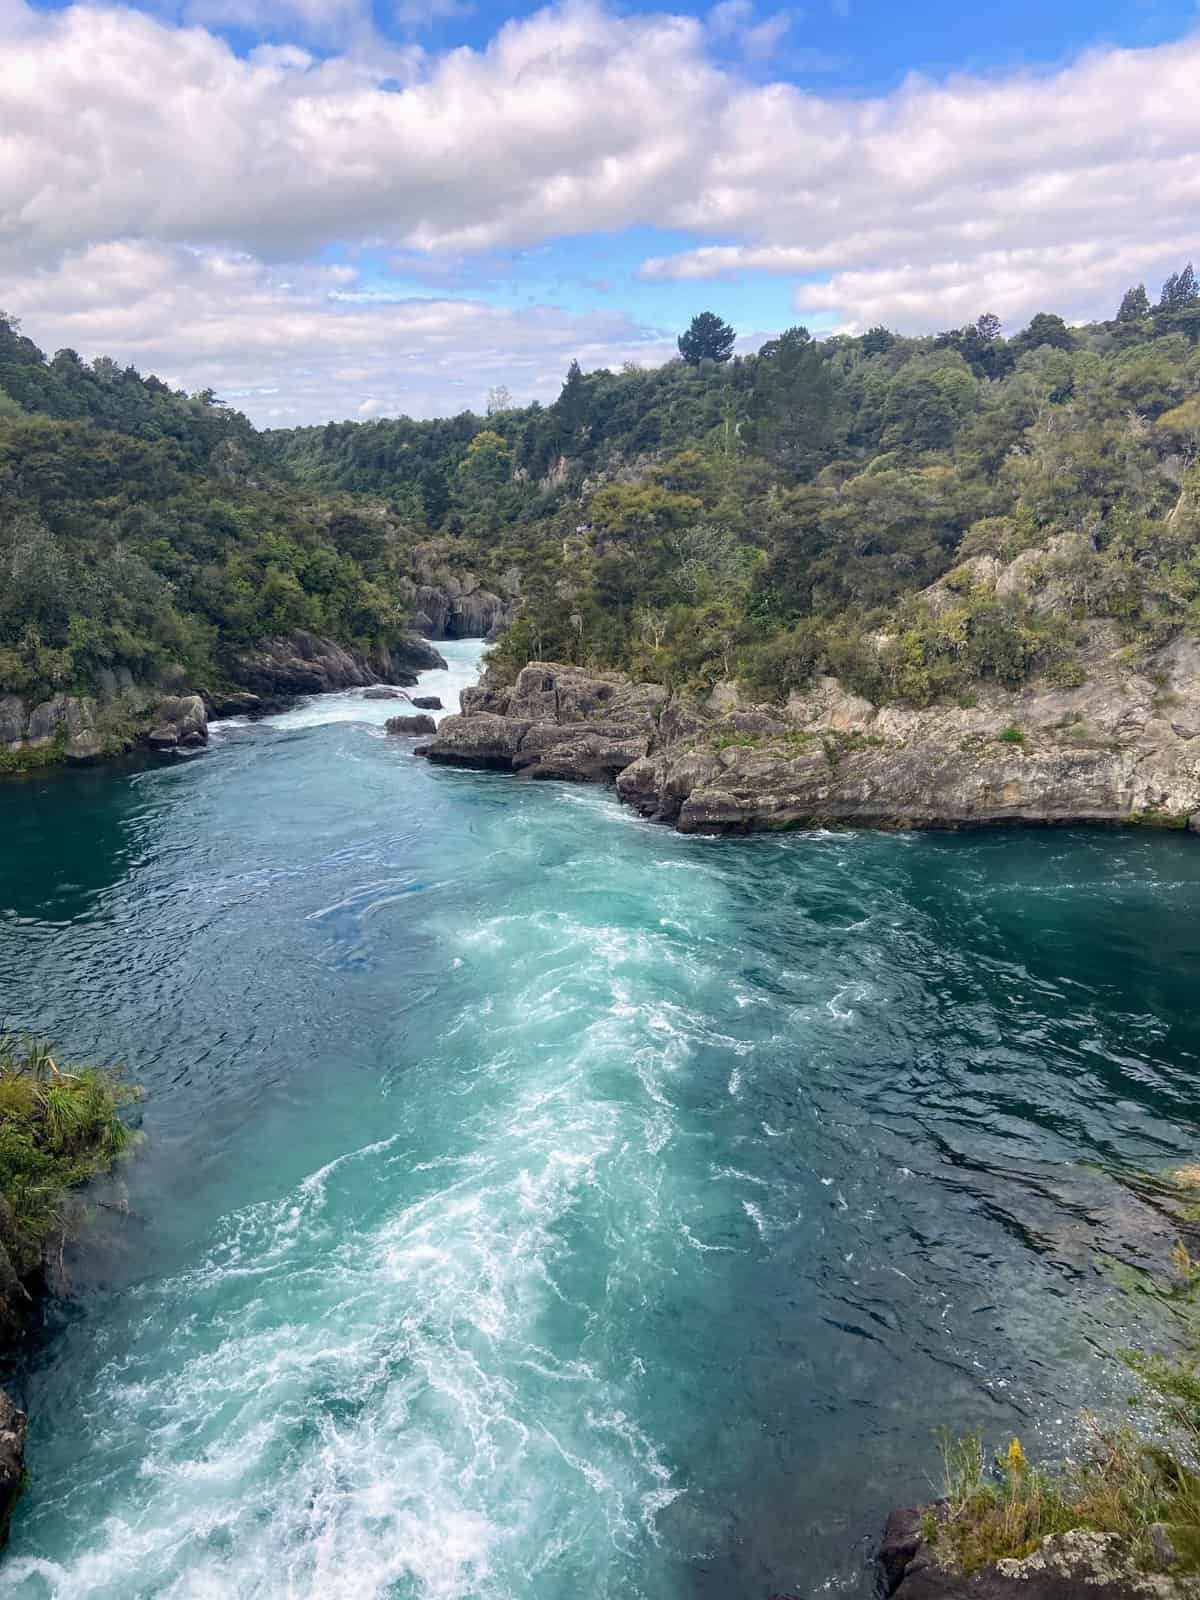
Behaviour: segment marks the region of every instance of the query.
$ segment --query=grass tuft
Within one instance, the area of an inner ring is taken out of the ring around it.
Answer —
[[[0,1035],[0,1194],[8,1201],[20,1231],[35,1241],[43,1240],[62,1222],[66,1191],[109,1169],[134,1136],[121,1116],[122,1109],[138,1096],[113,1073],[92,1067],[61,1068],[46,1042]]]

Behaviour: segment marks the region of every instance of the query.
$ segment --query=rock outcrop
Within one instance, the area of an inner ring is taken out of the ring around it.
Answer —
[[[415,637],[404,639],[387,650],[370,656],[301,630],[290,635],[264,640],[228,663],[230,680],[267,700],[374,685],[381,681],[408,686],[415,685],[420,672],[447,667],[444,658],[426,640]]]
[[[432,639],[490,638],[495,636],[512,620],[519,608],[519,599],[514,595],[501,595],[484,588],[474,574],[465,573],[459,576],[446,576],[436,583],[423,584],[417,587],[412,624],[416,630]]]
[[[439,697],[430,695],[428,696],[416,696],[410,697],[412,705],[418,709],[429,710],[443,710],[443,702]]]
[[[423,735],[436,732],[436,724],[433,718],[426,714],[397,716],[389,718],[385,725],[386,732],[391,735]]]
[[[146,742],[154,749],[192,748],[205,744],[208,738],[206,709],[200,695],[192,694],[167,699],[160,704],[157,714],[159,720],[146,736]]]
[[[891,1514],[878,1555],[885,1595],[896,1600],[1195,1600],[1200,1594],[1200,1577],[1194,1574],[1176,1576],[1169,1571],[1175,1555],[1167,1539],[1151,1543],[1164,1554],[1155,1571],[1138,1562],[1127,1540],[1118,1535],[1079,1530],[1047,1537],[1028,1557],[1001,1560],[969,1575],[941,1563],[921,1534],[925,1514],[920,1508],[908,1508]]]
[[[7,1543],[12,1516],[23,1485],[27,1419],[6,1394],[0,1391],[0,1549]]]
[[[139,744],[162,750],[196,747],[207,743],[207,712],[202,698],[193,694],[164,696],[162,690],[130,683],[116,686],[115,692],[84,696],[61,694],[35,704],[15,696],[0,697],[0,765],[28,769],[62,762],[87,764],[120,754]]]
[[[514,687],[505,690],[469,689],[461,693],[462,714],[444,719],[432,744],[423,751],[431,761],[524,772],[530,777],[588,781],[609,781],[648,751],[657,729],[657,715],[667,701],[666,691],[656,684],[633,684],[618,674],[598,675],[558,663],[532,663],[521,672]]]
[[[897,828],[953,828],[1011,823],[1142,823],[1200,829],[1200,643],[1180,636],[1136,669],[1124,660],[1111,625],[1097,622],[1084,655],[1085,682],[1069,689],[1038,679],[1017,692],[982,684],[975,704],[921,708],[876,707],[826,676],[782,705],[745,704],[735,684],[721,684],[702,701],[613,673],[596,673],[558,663],[530,663],[510,689],[482,686],[462,692],[462,714],[444,719],[426,752],[431,760],[521,772],[535,778],[616,782],[620,797],[644,815],[688,832],[743,832],[821,825]]]

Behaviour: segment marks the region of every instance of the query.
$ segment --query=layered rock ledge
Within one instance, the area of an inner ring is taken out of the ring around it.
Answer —
[[[982,684],[974,704],[915,709],[873,705],[826,676],[781,704],[748,704],[734,684],[720,684],[706,697],[669,693],[662,686],[554,662],[531,662],[511,688],[480,687],[463,691],[461,714],[443,720],[433,741],[420,751],[432,761],[510,771],[541,779],[616,783],[621,798],[646,816],[688,832],[735,833],[824,825],[949,829],[1000,824],[1145,824],[1200,828],[1200,644],[1181,636],[1136,669],[1125,661],[1111,624],[1095,623],[1083,656],[1087,681],[1070,689],[1039,679],[1018,691]]]

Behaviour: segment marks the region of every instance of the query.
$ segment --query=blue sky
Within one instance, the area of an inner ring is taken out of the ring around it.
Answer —
[[[192,388],[214,384],[264,422],[459,409],[504,382],[519,399],[551,398],[571,357],[590,365],[663,360],[692,313],[709,306],[733,322],[745,348],[798,320],[820,332],[884,322],[913,332],[952,325],[991,308],[1012,332],[1040,308],[1079,318],[1106,313],[1129,281],[1157,282],[1192,254],[1200,228],[1199,12],[1191,0],[1015,2],[988,14],[942,0],[904,7],[877,0],[818,0],[803,7],[733,0],[699,8],[570,0],[546,8],[444,0],[158,0],[141,8],[0,4],[0,299],[45,346],[113,353]]]

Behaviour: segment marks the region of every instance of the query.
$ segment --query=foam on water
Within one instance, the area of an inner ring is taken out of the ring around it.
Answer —
[[[262,719],[259,725],[284,730],[306,729],[334,723],[361,723],[381,728],[389,718],[414,712],[405,700],[365,698],[363,689],[351,689],[306,697],[284,712]],[[421,673],[419,689],[403,689],[403,693],[439,697],[443,703],[442,710],[425,712],[438,722],[445,716],[458,713],[460,690],[477,682],[484,643],[481,639],[438,641],[435,646],[447,661],[447,668]],[[242,717],[214,721],[209,728],[219,735],[231,729],[257,725]]]
[[[1128,1308],[1108,1299],[1089,1252],[1116,1246],[1129,1202],[1104,1167],[1158,1164],[1191,1148],[1200,1042],[1190,1004],[1200,867],[1172,840],[929,840],[814,834],[783,841],[692,841],[640,822],[605,793],[428,767],[377,733],[395,703],[334,695],[225,737],[202,761],[42,792],[36,809],[0,793],[0,865],[8,868],[0,963],[19,988],[11,1019],[58,1035],[72,1054],[122,1060],[149,1089],[146,1146],[126,1172],[131,1220],[109,1219],[74,1267],[78,1293],[25,1375],[34,1481],[19,1510],[0,1589],[24,1600],[722,1600],[828,1587],[870,1593],[862,1552],[889,1504],[918,1492],[936,1467],[935,1422],[1061,1444],[1077,1406],[1126,1395],[1094,1352],[1132,1342]],[[1133,867],[1142,858],[1193,914],[1166,926]],[[42,881],[19,876],[42,851]]]

